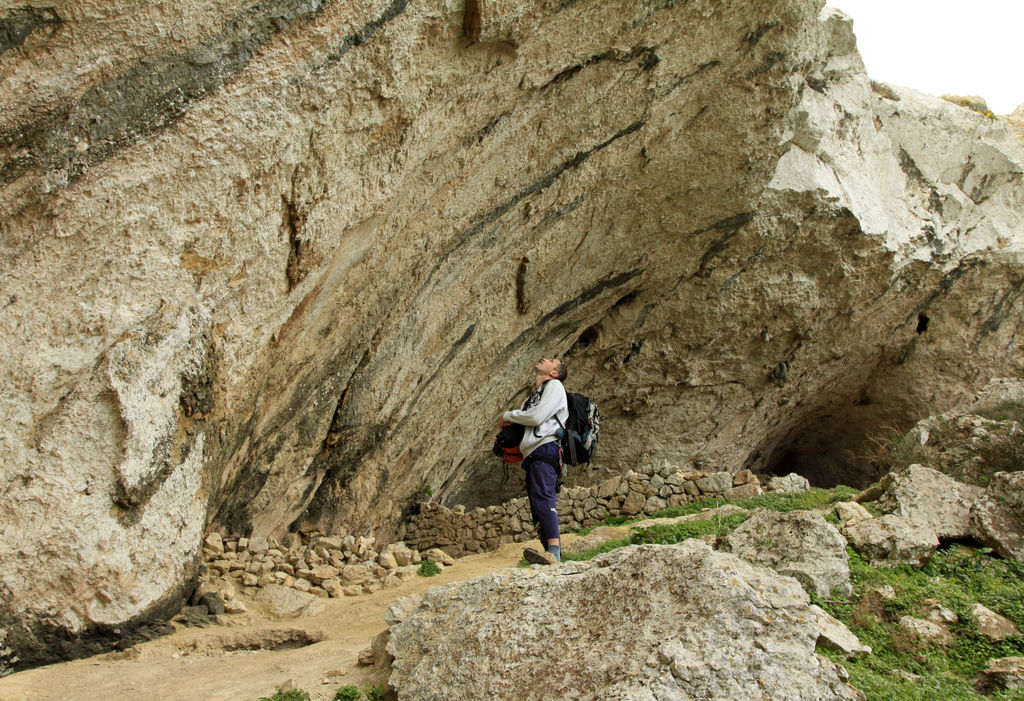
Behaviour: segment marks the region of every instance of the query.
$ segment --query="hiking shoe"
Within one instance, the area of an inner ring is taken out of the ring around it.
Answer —
[[[523,556],[529,563],[533,564],[544,565],[559,564],[559,560],[551,553],[547,551],[540,552],[532,548],[526,548],[523,552]]]

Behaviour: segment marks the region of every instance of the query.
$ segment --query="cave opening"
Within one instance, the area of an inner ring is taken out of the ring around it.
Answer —
[[[889,434],[900,435],[911,426],[898,426],[892,421],[881,417],[870,402],[853,402],[847,411],[831,413],[810,413],[801,417],[793,417],[786,426],[767,437],[747,461],[746,466],[755,471],[774,476],[796,473],[806,478],[812,487],[829,488],[841,485],[862,489],[879,480],[890,468],[884,457],[884,436]]]

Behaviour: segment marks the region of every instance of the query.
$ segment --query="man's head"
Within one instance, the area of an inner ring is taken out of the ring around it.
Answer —
[[[538,376],[542,376],[546,379],[557,379],[563,382],[567,377],[567,368],[563,360],[555,358],[543,358],[534,366]]]

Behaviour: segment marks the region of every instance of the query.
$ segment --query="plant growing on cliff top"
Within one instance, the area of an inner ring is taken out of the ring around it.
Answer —
[[[985,99],[978,97],[950,95],[943,95],[942,99],[975,112],[991,119],[995,119],[996,115],[989,109]]]

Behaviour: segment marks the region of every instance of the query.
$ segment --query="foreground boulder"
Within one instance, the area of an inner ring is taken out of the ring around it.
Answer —
[[[808,599],[796,581],[691,540],[676,546],[635,546],[619,549],[584,563],[571,563],[538,571],[507,570],[467,582],[453,584],[427,591],[420,605],[392,626],[387,649],[394,658],[390,682],[401,699],[578,699],[841,699],[858,698],[859,693],[845,683],[845,671],[814,652],[819,633]]]
[[[849,559],[846,550],[847,542],[835,527],[830,524],[818,513],[807,511],[782,513],[760,508],[729,534],[722,548],[752,563],[768,567],[783,575],[791,576],[798,580],[809,594],[825,597],[834,592],[845,597],[851,593]]]
[[[886,491],[880,499],[878,505],[883,511],[901,516],[921,527],[932,530],[939,539],[963,539],[970,535],[971,508],[984,491],[981,487],[964,484],[936,470],[917,464],[913,464],[903,470],[891,473],[883,479],[882,484]]]
[[[991,547],[1001,556],[1024,562],[1024,472],[1001,472],[994,475],[992,482],[982,497],[978,499],[971,513],[971,531],[975,539],[984,545]]]
[[[920,526],[901,516],[888,514],[882,517],[848,525],[842,531],[853,548],[861,555],[870,561],[871,567],[894,567],[902,564],[921,565],[927,562],[939,546],[939,542],[933,531],[926,527]]]

